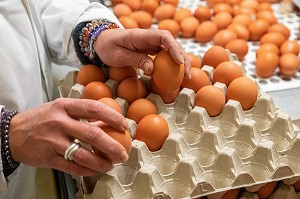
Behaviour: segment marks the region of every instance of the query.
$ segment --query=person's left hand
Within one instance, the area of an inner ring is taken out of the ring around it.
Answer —
[[[190,76],[191,61],[182,47],[175,39],[170,32],[165,30],[143,29],[109,29],[102,32],[98,37],[93,48],[105,65],[120,67],[131,66],[139,68],[150,74],[153,72],[153,60],[147,55],[154,55],[164,49],[168,49],[173,60],[178,64],[185,64],[185,75],[186,77]]]

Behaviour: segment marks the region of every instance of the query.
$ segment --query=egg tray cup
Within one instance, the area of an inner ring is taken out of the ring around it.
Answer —
[[[121,164],[116,164],[112,170],[104,174],[100,174],[90,177],[75,176],[79,189],[78,198],[116,198],[120,199],[149,198],[198,198],[202,196],[209,198],[219,199],[228,190],[239,188],[243,190],[238,198],[257,198],[256,191],[265,184],[272,181],[280,181],[277,189],[270,198],[286,198],[282,195],[290,196],[288,198],[296,198],[300,195],[290,186],[300,179],[300,138],[299,121],[293,122],[289,116],[281,111],[274,103],[270,95],[263,92],[258,85],[259,91],[258,98],[252,109],[244,111],[238,101],[228,100],[219,116],[210,117],[204,108],[193,105],[195,94],[191,89],[183,88],[173,103],[166,105],[158,95],[151,93],[146,97],[157,106],[159,114],[168,122],[170,133],[160,151],[151,152],[143,142],[134,139],[136,127],[136,123],[132,120],[127,118],[130,126],[129,130],[133,139],[131,152],[128,162]],[[60,96],[70,98],[80,98],[84,86],[76,83],[76,77],[77,71],[70,71],[65,79],[61,80],[59,88]],[[121,105],[124,116],[129,106],[125,100],[116,96],[116,90],[119,83],[110,79],[104,83],[109,86],[115,99]],[[205,65],[203,69],[211,77],[214,68]],[[214,85],[226,92],[226,85],[218,82]],[[141,80],[148,84],[150,78],[142,75]]]

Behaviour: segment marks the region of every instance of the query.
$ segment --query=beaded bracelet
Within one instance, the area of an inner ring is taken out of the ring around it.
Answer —
[[[97,61],[99,58],[95,52],[94,49],[94,44],[97,38],[100,34],[102,32],[105,30],[110,29],[114,29],[119,28],[119,26],[113,23],[111,23],[106,20],[94,20],[91,22],[87,23],[85,27],[83,27],[79,36],[79,45],[81,49],[81,52],[93,62]]]
[[[18,167],[20,163],[18,162],[16,162],[12,159],[9,148],[9,132],[10,122],[13,117],[17,114],[17,111],[13,111],[11,112],[6,109],[3,109],[1,113],[1,150],[2,162],[4,173],[8,173],[4,171],[9,171],[9,173],[10,173]]]

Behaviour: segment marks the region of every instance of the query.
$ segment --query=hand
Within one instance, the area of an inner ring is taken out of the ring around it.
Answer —
[[[119,130],[124,130],[129,127],[123,115],[119,113],[100,102],[95,100],[61,98],[52,102],[46,103],[41,106],[18,114],[12,118],[9,133],[9,144],[12,158],[16,161],[37,167],[52,168],[66,172],[71,174],[84,176],[93,175],[97,172],[104,172],[112,169],[112,163],[118,163],[126,161],[128,158],[125,148],[107,134],[103,132],[101,128],[90,123],[81,122],[78,118],[91,119],[97,119]],[[111,162],[81,146],[73,155],[74,161],[64,160],[64,154],[66,150],[73,142],[76,138],[86,143],[91,145],[95,148],[108,156]]]
[[[162,30],[146,29],[109,29],[102,32],[98,37],[95,43],[94,49],[102,61],[104,63],[110,66],[122,67],[127,66],[133,66],[141,69],[150,74],[153,72],[153,60],[147,55],[154,55],[161,51],[164,48],[168,49],[172,57],[177,64],[184,63],[185,67],[185,76],[188,77],[190,76],[191,61],[188,56],[185,52],[182,47],[174,38],[169,31]]]

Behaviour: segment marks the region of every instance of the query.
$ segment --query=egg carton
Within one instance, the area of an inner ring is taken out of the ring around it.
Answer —
[[[261,88],[266,92],[270,92],[283,90],[296,88],[300,88],[300,68],[293,77],[286,77],[279,74],[279,69],[277,69],[271,77],[267,78],[262,78],[257,76],[255,70],[256,51],[259,47],[259,42],[248,41],[248,45],[249,49],[247,54],[242,62],[245,68],[247,75],[251,76],[256,79]],[[291,33],[289,40],[297,40],[300,44],[299,37],[299,28],[300,18],[295,12],[285,9],[284,3],[273,3],[272,8],[277,19],[279,23],[281,23],[288,27]],[[212,41],[205,43],[201,43],[197,42],[194,38],[187,38],[177,37],[178,42],[182,45],[186,52],[192,53],[201,57],[202,57],[207,50],[214,45]],[[192,12],[199,6],[207,5],[205,0],[179,0],[178,8],[189,8]],[[112,10],[112,5],[110,0],[104,0],[103,3]],[[157,24],[153,24],[150,28],[153,29],[157,29]]]
[[[130,199],[141,198],[197,198],[205,196],[211,199],[220,199],[225,192],[231,189],[240,188],[246,189],[239,198],[257,198],[255,192],[267,182],[276,181],[285,181],[290,185],[300,179],[300,131],[298,126],[284,113],[275,105],[271,97],[260,89],[258,99],[251,110],[244,111],[238,101],[229,100],[224,107],[220,115],[216,117],[210,117],[204,108],[193,106],[195,94],[191,89],[183,88],[174,102],[166,105],[158,95],[151,93],[146,97],[157,106],[160,115],[165,118],[169,126],[170,133],[161,150],[154,152],[149,151],[146,145],[142,142],[134,139],[132,143],[132,151],[127,163],[115,165],[113,169],[105,174],[101,174],[91,177],[76,177],[79,188],[79,198],[106,198]],[[80,98],[84,87],[76,82],[76,71],[72,71],[60,83],[59,90],[61,97]],[[105,82],[111,90],[115,99],[121,105],[124,116],[129,106],[124,99],[116,97],[117,81],[109,80]],[[290,193],[285,189],[279,189],[270,197],[279,199],[281,195]],[[133,139],[135,136],[136,123],[127,118],[130,125],[129,130]],[[213,72],[213,67],[205,66],[204,69],[210,77]],[[214,85],[226,92],[226,86],[218,82]],[[148,84],[150,77],[140,76],[141,80]]]

